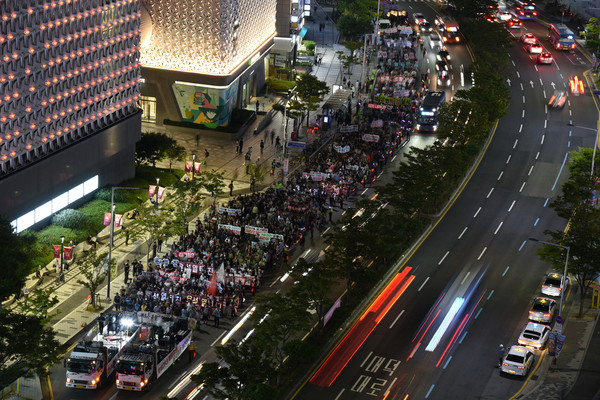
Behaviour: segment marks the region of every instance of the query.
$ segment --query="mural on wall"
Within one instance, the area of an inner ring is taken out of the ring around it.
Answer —
[[[219,126],[227,126],[230,121],[231,113],[235,104],[238,91],[238,80],[226,88],[217,88],[191,84],[181,83],[173,83],[172,87],[182,117],[184,121],[202,124],[208,128],[215,128]]]

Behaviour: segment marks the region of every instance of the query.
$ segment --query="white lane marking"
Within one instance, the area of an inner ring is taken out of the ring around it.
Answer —
[[[452,358],[452,356],[450,356],[446,362],[443,367],[443,369],[446,369],[447,365],[448,365]]]
[[[514,67],[515,65],[516,67],[516,65],[514,61],[514,60],[511,59],[511,61]]]
[[[533,170],[534,166],[532,165],[528,173],[528,176],[530,176]]]
[[[478,258],[476,259],[479,260],[480,260],[486,251],[487,249],[487,247],[484,247],[484,248],[481,252]]]
[[[421,291],[422,289],[428,281],[431,278],[428,276],[419,288],[418,291]]]
[[[338,395],[335,399],[335,400],[339,400],[341,397],[341,396],[345,390],[345,388],[342,388],[342,389]]]
[[[520,76],[519,71],[516,71],[518,78],[520,78]]]
[[[513,149],[516,148],[518,141],[518,139],[516,139],[514,145],[513,144]]]
[[[543,144],[544,143],[545,135],[542,135],[541,140],[541,144]]]
[[[511,159],[511,155],[509,155],[507,159],[506,164],[508,164],[509,163]]]
[[[541,78],[539,78],[540,82],[540,85],[543,86],[543,83]],[[536,69],[537,71],[537,67],[536,65]]]
[[[521,90],[523,91],[524,89],[523,85],[524,84],[520,83]]]
[[[469,270],[463,279],[462,279],[461,284],[462,286],[470,274],[470,272]]]
[[[572,116],[572,112],[570,108],[569,111],[570,116]]]
[[[491,196],[491,195],[494,189],[495,188],[491,188],[487,196],[485,197],[488,198]]]
[[[540,152],[538,151],[535,158],[537,160],[539,158]]]
[[[499,181],[503,175],[503,171],[501,171],[497,179]]]
[[[549,202],[549,198],[548,197],[545,201],[543,208],[544,207],[545,208],[546,207],[548,202]]]
[[[392,162],[396,159],[397,155],[394,155],[394,156],[391,161],[392,161]]]
[[[467,231],[468,227],[465,227],[461,233],[458,237],[458,239],[461,239],[465,232]]]
[[[389,328],[392,329],[395,324],[405,311],[406,310],[402,310],[392,323]],[[362,368],[362,365],[361,366]]]
[[[525,96],[522,96],[522,102],[525,103]]]
[[[482,308],[480,308],[474,318],[475,319],[477,319],[481,312],[482,312]]]
[[[511,205],[508,210],[508,212],[510,212],[515,204],[516,203],[516,199],[515,201],[514,199]]]
[[[442,257],[438,263],[439,266],[449,254],[449,251],[447,251],[443,257]]]
[[[227,331],[223,331],[220,336],[216,339],[214,340],[216,341],[212,342],[211,347],[213,347],[222,337],[226,332]]]
[[[568,156],[569,154],[570,153],[566,153],[562,164],[560,169],[558,173],[555,181],[552,187],[552,191],[554,191],[555,188],[559,178],[561,174]]]
[[[537,225],[540,219],[539,216],[534,223],[534,226],[538,226]]]
[[[379,178],[380,178],[383,173],[383,171],[376,177]]]
[[[525,115],[525,111],[523,108],[522,113],[522,117],[523,119]]]
[[[546,93],[544,89],[543,92],[544,99],[546,99]],[[547,111],[547,105],[546,107],[546,113]]]
[[[386,393],[390,393],[391,389],[395,386],[394,385],[398,378],[396,377],[391,383],[388,388],[386,392]]]
[[[361,195],[364,195],[367,191],[368,189],[367,188],[365,189],[361,192]]]
[[[481,211],[482,207],[479,207],[475,214],[474,214],[473,218],[477,217],[478,213]]]
[[[522,192],[523,189],[526,183],[527,182],[523,182],[523,183],[519,191],[520,192]]]
[[[544,129],[548,128],[547,127],[547,122],[549,121],[545,120],[544,123]]]
[[[518,251],[520,252],[525,245],[526,244],[526,240],[524,240],[520,247]]]
[[[508,265],[505,270],[502,274],[502,277],[504,277],[508,271],[510,267]]]
[[[413,357],[417,350],[420,346],[421,342],[419,342],[415,347],[409,356],[408,359],[411,359]]]
[[[519,129],[519,133],[521,133],[522,132],[523,124],[521,124]]]
[[[545,107],[545,113],[548,114],[548,108],[546,104]]]
[[[500,229],[503,224],[503,222],[500,222],[500,223],[494,233],[494,235],[496,235]]]
[[[494,290],[492,290],[488,296],[487,299],[488,300],[491,298],[494,292]]]

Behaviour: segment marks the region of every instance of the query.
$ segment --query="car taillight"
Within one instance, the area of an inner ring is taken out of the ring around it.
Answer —
[[[535,315],[535,312],[530,310],[529,313],[531,315]]]
[[[573,49],[577,46],[576,45],[574,42],[571,46],[572,50]]]
[[[508,363],[504,362],[503,361],[502,365],[507,366],[508,366]]]
[[[516,368],[520,369],[524,369],[526,367],[523,366],[519,366]]]
[[[533,12],[533,15],[536,16],[537,16],[537,12]]]
[[[558,50],[561,46],[561,44],[559,43],[557,43],[556,47]]]
[[[543,289],[547,289],[548,288],[547,285],[542,285],[542,286]]]
[[[550,313],[546,313],[545,312],[544,317],[549,318],[551,317],[551,314]]]

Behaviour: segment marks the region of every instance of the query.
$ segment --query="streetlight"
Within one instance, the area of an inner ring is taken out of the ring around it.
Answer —
[[[361,72],[360,85],[364,85],[363,79],[366,81],[365,73],[366,55],[367,35],[365,32],[364,36],[363,55],[363,59],[361,67]],[[372,41],[372,45],[374,45],[378,39],[379,32],[379,22],[380,4],[381,0],[378,0],[377,9],[375,28],[373,37]],[[377,60],[377,58],[374,59]]]
[[[63,273],[64,253],[64,242],[65,236],[63,235],[61,235],[61,246],[60,259],[61,257],[60,264],[60,271],[62,275]]]
[[[559,307],[559,316],[563,317],[562,316],[562,312],[564,299],[565,286],[566,278],[568,271],[568,263],[570,251],[570,246],[566,246],[555,243],[539,240],[535,238],[528,238],[529,242],[530,241],[563,248],[567,250],[564,271],[561,281],[561,291]]]
[[[195,162],[196,154],[194,153],[192,153],[192,161],[191,176],[191,180],[195,179],[194,178]]]
[[[284,105],[284,123],[283,142],[282,163],[283,161],[282,170],[282,185],[286,184],[285,183],[285,176],[287,172],[285,169],[287,157],[287,142],[288,144],[287,135],[288,126],[287,115],[287,105],[293,94],[295,89],[290,90],[292,91],[288,91],[288,95]]]
[[[158,198],[159,186],[159,182],[160,178],[158,176],[156,179],[155,197],[155,208],[157,212],[158,210]]]

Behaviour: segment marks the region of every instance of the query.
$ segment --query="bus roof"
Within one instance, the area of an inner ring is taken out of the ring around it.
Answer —
[[[447,26],[458,26],[458,24],[455,19],[450,16],[442,15],[444,16],[438,16],[436,20],[440,22],[438,23],[442,23]]]
[[[428,92],[427,92],[423,100],[421,105],[425,107],[436,107],[438,106],[444,101],[445,97],[445,92],[441,91],[433,92],[435,91],[430,91]]]
[[[574,34],[565,24],[559,23],[557,24],[551,24],[551,27],[554,27],[558,32],[563,33]]]

